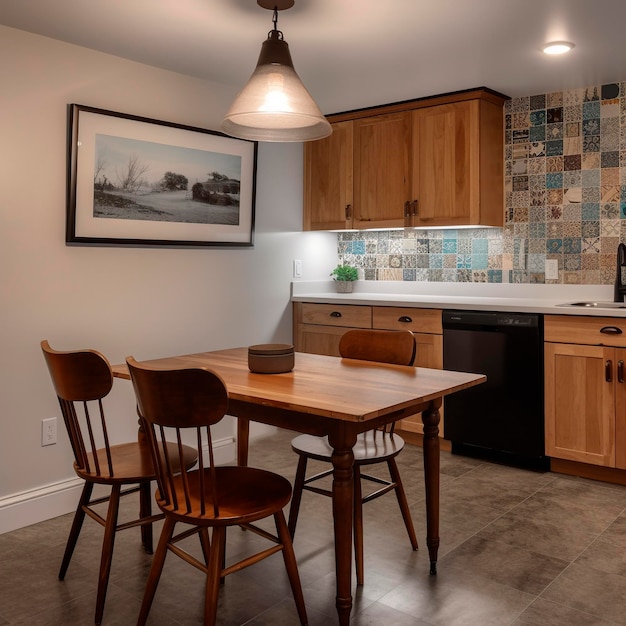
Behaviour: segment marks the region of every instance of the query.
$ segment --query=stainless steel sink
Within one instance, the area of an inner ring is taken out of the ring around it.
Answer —
[[[581,301],[579,302],[565,303],[556,306],[569,307],[585,307],[603,309],[603,308],[610,309],[626,309],[626,302],[599,301]]]

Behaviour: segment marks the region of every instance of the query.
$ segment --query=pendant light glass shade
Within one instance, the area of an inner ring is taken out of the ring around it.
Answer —
[[[331,134],[332,128],[300,80],[293,66],[287,42],[283,41],[282,32],[275,29],[268,33],[268,38],[263,44],[256,68],[249,80],[233,102],[221,125],[222,132],[238,138],[270,142],[300,142],[320,139]]]

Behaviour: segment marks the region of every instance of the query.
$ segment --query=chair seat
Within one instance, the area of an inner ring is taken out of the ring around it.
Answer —
[[[113,476],[109,476],[106,449],[102,448],[96,451],[100,468],[100,476],[96,471],[92,452],[87,454],[90,471],[80,468],[74,462],[74,468],[77,475],[82,478],[89,481],[109,485],[116,482],[122,484],[129,484],[151,480],[154,480],[156,476],[149,448],[146,444],[134,442],[110,446],[110,450],[113,469]],[[185,467],[193,467],[197,459],[196,450],[184,445]],[[172,451],[176,448],[176,444],[172,443],[168,445]]]
[[[359,435],[353,449],[355,464],[364,465],[377,463],[396,456],[401,452],[405,445],[405,441],[397,434],[388,434],[381,431],[369,431]],[[330,462],[333,450],[329,443],[328,438],[309,435],[299,435],[292,440],[291,445],[294,452],[317,460]]]
[[[204,519],[209,526],[225,525],[225,526],[251,522],[267,517],[283,509],[289,502],[292,490],[290,482],[286,478],[271,472],[255,468],[232,466],[216,467],[217,497],[219,504],[219,517],[215,517],[211,496],[211,481],[208,468],[204,470],[205,490],[205,514],[201,515],[200,502],[200,472],[196,470],[186,474],[192,496],[190,502],[191,510],[185,513],[184,496],[181,476],[177,476],[174,481],[179,501],[178,513],[162,499],[158,489],[156,493],[156,500],[159,507],[179,521],[201,525]]]

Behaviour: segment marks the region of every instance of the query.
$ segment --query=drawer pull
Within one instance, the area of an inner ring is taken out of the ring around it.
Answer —
[[[329,314],[329,316],[335,318],[341,318],[342,316],[342,314],[341,313],[337,311],[334,311]]]
[[[608,359],[605,363],[605,378],[606,382],[612,382],[612,361]]]
[[[623,359],[618,361],[617,370],[617,374],[618,382],[620,383],[624,383],[624,373],[623,371],[624,367],[624,363]]]
[[[623,331],[619,328],[615,326],[606,326],[602,328],[601,327],[600,332],[605,334],[616,335],[622,334]]]
[[[407,323],[412,323],[413,321],[411,317],[403,315],[398,318],[398,322]]]

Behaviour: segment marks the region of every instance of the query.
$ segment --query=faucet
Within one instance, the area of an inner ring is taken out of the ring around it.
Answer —
[[[626,246],[624,243],[620,243],[617,248],[616,269],[616,273],[614,289],[614,302],[624,302],[626,298]]]

